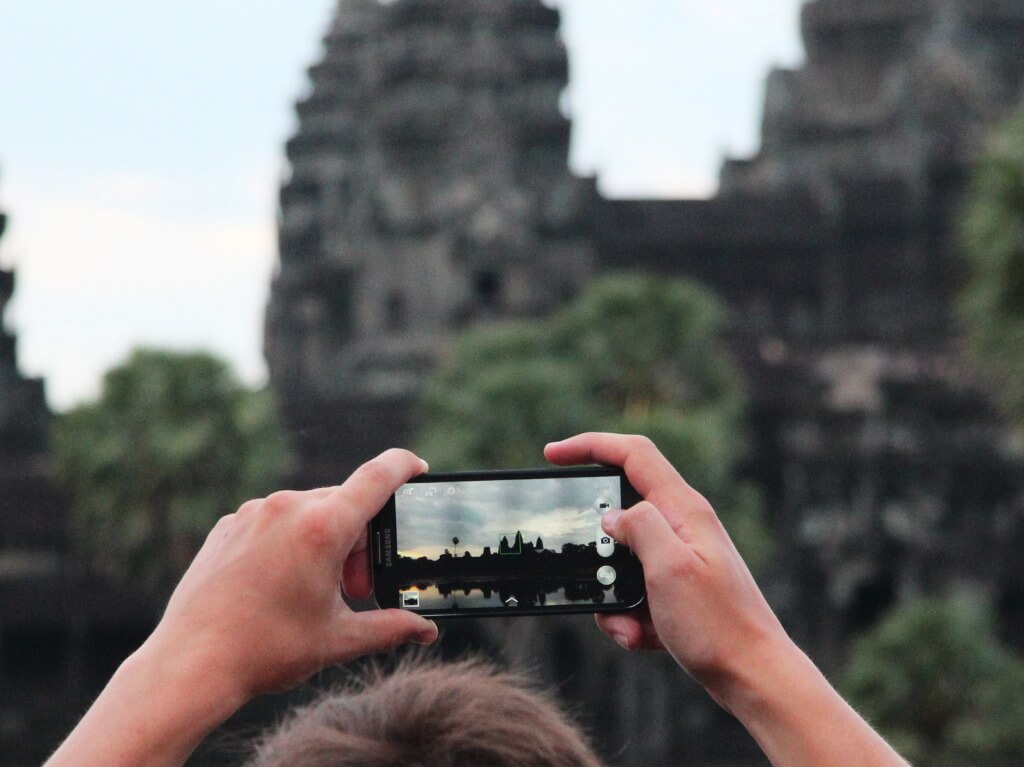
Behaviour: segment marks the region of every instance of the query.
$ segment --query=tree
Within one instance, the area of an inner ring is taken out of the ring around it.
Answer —
[[[738,374],[721,350],[718,337],[723,310],[715,298],[694,283],[650,277],[618,276],[595,281],[575,302],[547,320],[484,325],[471,329],[459,340],[450,359],[429,380],[422,394],[417,448],[435,468],[506,468],[538,465],[543,444],[587,429],[647,434],[683,473],[714,502],[742,551],[755,568],[766,559],[769,544],[756,491],[735,481],[735,468],[744,448],[742,420],[744,402]]]
[[[459,542],[459,538],[457,536],[452,538],[453,548],[454,546],[455,552],[455,556],[458,556],[457,551],[457,547]]]
[[[876,627],[856,641],[839,685],[851,702],[914,764],[924,767],[971,764],[1020,764],[1024,758],[1024,696],[1024,663],[995,641],[991,618],[986,611],[963,601],[930,599],[896,609]]]
[[[209,354],[140,350],[105,375],[99,400],[78,406],[57,419],[55,439],[56,462],[60,478],[72,497],[76,543],[90,572],[133,582],[149,593],[160,598],[175,584],[217,518],[236,509],[244,500],[269,493],[281,482],[285,464],[285,449],[268,392],[242,388],[225,363]]]
[[[1024,113],[1008,121],[993,134],[976,168],[961,232],[969,268],[969,278],[961,300],[962,312],[967,322],[969,342],[973,352],[996,383],[1007,412],[1020,424],[1024,424]]]

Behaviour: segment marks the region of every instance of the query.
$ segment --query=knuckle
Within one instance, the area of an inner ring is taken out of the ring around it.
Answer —
[[[711,518],[717,519],[718,517],[717,513],[709,501],[702,495],[695,492],[696,496],[695,507],[698,512]]]
[[[625,528],[628,534],[635,531],[640,527],[651,520],[653,514],[659,513],[655,507],[649,502],[645,501],[641,501],[623,512],[620,522]]]
[[[300,527],[300,534],[302,539],[308,547],[314,550],[320,550],[328,548],[333,544],[335,536],[335,528],[334,519],[327,509],[318,508],[304,515]]]
[[[263,502],[263,514],[270,516],[280,516],[287,512],[295,505],[297,498],[297,493],[293,491],[277,491],[268,496]]]
[[[637,451],[646,452],[656,449],[654,442],[650,438],[645,435],[639,434],[633,434],[629,438],[632,444],[632,448]]]
[[[385,456],[383,455],[364,464],[358,469],[359,480],[364,481],[372,485],[380,485],[389,483],[391,480],[390,472],[388,472],[382,460]]]
[[[252,515],[255,511],[261,507],[263,503],[263,499],[253,499],[243,503],[239,508],[236,513],[239,517],[246,517]]]
[[[403,462],[410,462],[416,459],[416,456],[410,451],[406,449],[393,447],[386,450],[377,458],[388,463]]]
[[[717,513],[710,502],[700,493],[691,487],[687,485],[688,495],[688,509],[691,514],[706,521],[718,521],[718,517]]]

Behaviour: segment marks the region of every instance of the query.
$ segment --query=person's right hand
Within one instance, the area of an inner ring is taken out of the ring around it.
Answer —
[[[629,650],[663,647],[727,709],[742,722],[774,765],[790,767],[845,767],[851,763],[881,767],[908,767],[906,762],[840,697],[808,657],[792,642],[764,598],[710,504],[680,476],[649,439],[645,437],[590,433],[547,445],[545,456],[559,465],[598,463],[622,467],[631,483],[645,500],[626,510],[608,511],[601,521],[606,532],[635,551],[643,566],[647,590],[646,606],[632,613],[598,615],[598,625]]]
[[[709,502],[689,486],[650,440],[642,436],[590,433],[547,445],[544,456],[553,463],[561,465],[597,463],[622,467],[632,485],[645,500],[628,509],[608,511],[601,521],[606,532],[635,552],[643,566],[647,590],[647,605],[631,613],[597,615],[598,625],[621,645],[629,649],[667,649],[684,668],[718,698],[748,663],[756,661],[767,649],[791,643]]]

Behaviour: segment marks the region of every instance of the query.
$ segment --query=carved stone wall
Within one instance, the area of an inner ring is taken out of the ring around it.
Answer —
[[[984,379],[959,349],[953,301],[961,276],[954,230],[959,202],[983,133],[1024,100],[1024,5],[1006,0],[813,0],[802,11],[807,64],[769,75],[760,152],[724,163],[720,196],[708,201],[603,201],[565,169],[568,126],[557,105],[566,77],[565,55],[557,38],[557,13],[538,2],[352,1],[341,4],[309,97],[299,105],[300,130],[287,147],[292,172],[281,191],[281,266],[268,312],[266,356],[309,483],[335,480],[361,459],[410,435],[409,397],[462,323],[491,317],[543,314],[567,298],[594,273],[626,268],[699,279],[723,295],[731,310],[727,339],[746,377],[753,442],[743,471],[763,489],[778,550],[763,585],[789,628],[828,672],[839,668],[850,638],[892,605],[933,591],[968,590],[996,606],[1005,638],[1024,647],[1024,575],[1017,554],[1024,541],[1024,450],[995,411]],[[497,646],[514,662],[536,667],[586,713],[599,744],[620,764],[759,764],[748,740],[698,691],[650,659],[623,658],[596,637],[587,621],[567,618],[466,625],[450,636]]]
[[[802,27],[808,61],[800,70],[774,70],[768,78],[760,150],[754,158],[726,162],[721,176],[723,198],[801,189],[816,200],[829,233],[829,249],[822,254],[829,265],[828,284],[822,286],[823,324],[834,336],[862,340],[918,340],[949,332],[950,295],[959,278],[949,235],[965,173],[987,129],[1021,102],[1024,76],[1024,6],[1011,2],[978,3],[971,0],[907,0],[895,3],[882,0],[814,0],[803,8]]]
[[[317,439],[319,417],[305,407],[311,398],[324,402],[382,401],[393,418],[437,359],[454,330],[473,318],[541,315],[566,300],[591,273],[591,249],[579,234],[594,186],[571,176],[567,168],[569,124],[558,103],[567,81],[567,58],[557,34],[558,12],[530,0],[463,3],[405,0],[383,5],[369,0],[344,0],[326,40],[322,60],[310,69],[311,93],[297,106],[300,128],[287,145],[290,174],[281,191],[280,237],[281,263],[267,315],[266,351],[272,378],[294,431]],[[335,473],[351,466],[350,451],[340,443],[327,463]],[[323,475],[313,466],[324,461],[300,441],[310,481]],[[378,433],[370,415],[354,431]]]
[[[0,690],[0,751],[14,764],[26,764],[43,757],[36,738],[57,720],[63,727],[67,713],[60,677],[66,655],[66,549],[67,523],[66,506],[54,483],[48,437],[50,414],[45,403],[42,380],[22,377],[17,367],[16,338],[4,325],[4,314],[15,288],[14,272],[0,270]],[[4,232],[7,217],[0,211],[0,239]]]
[[[779,544],[776,603],[792,628],[825,666],[835,669],[852,634],[868,626],[890,605],[930,592],[967,589],[991,601],[999,613],[1005,638],[1024,647],[1024,574],[1015,554],[1024,533],[1024,450],[995,410],[984,377],[959,346],[954,299],[963,274],[954,230],[967,178],[985,132],[1024,102],[1024,5],[947,0],[894,2],[816,0],[805,5],[802,16],[807,62],[800,70],[773,72],[768,81],[761,150],[751,159],[725,162],[720,196],[707,202],[608,202],[594,229],[600,263],[631,264],[704,280],[727,298],[733,312],[729,338],[747,376],[755,441],[747,469],[765,491]]]
[[[4,325],[4,313],[14,292],[15,276],[13,272],[0,270],[0,584],[18,578],[20,573],[26,575],[48,572],[54,567],[66,533],[66,520],[62,503],[56,503],[48,451],[50,414],[45,403],[42,380],[23,378],[17,367],[16,338]],[[0,211],[0,239],[4,231],[7,217]]]

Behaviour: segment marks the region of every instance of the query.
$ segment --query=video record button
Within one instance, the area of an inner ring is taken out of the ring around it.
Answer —
[[[617,575],[615,569],[607,564],[597,569],[596,577],[600,584],[607,586],[611,585],[615,582]]]

